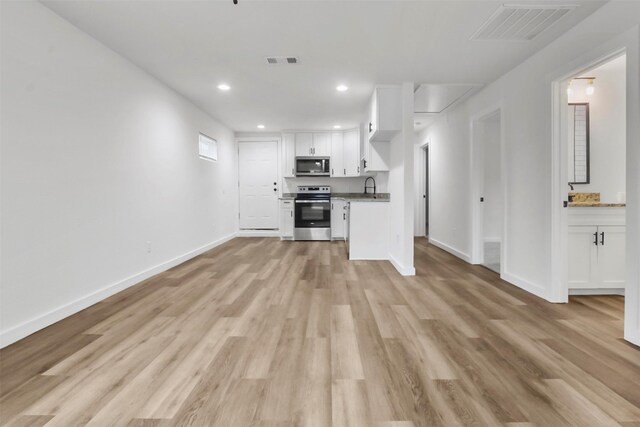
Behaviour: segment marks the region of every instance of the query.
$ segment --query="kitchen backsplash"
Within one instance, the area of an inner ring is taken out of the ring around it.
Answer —
[[[296,178],[283,178],[282,193],[295,193],[298,186],[321,186],[326,185],[331,186],[332,192],[349,193],[362,193],[364,190],[364,182],[367,177],[335,178],[309,177],[300,177]],[[388,172],[379,172],[373,176],[376,182],[376,190],[379,194],[388,192]],[[371,181],[368,186],[372,186]]]

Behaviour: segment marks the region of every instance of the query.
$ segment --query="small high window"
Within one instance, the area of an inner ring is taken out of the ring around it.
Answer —
[[[211,161],[217,161],[217,141],[203,134],[199,134],[199,154],[200,158]]]

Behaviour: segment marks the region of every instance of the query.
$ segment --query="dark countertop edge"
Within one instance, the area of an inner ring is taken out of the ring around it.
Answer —
[[[573,202],[568,204],[568,207],[590,208],[607,207],[626,207],[626,203],[608,203],[588,202]]]
[[[372,195],[366,196],[362,194],[356,193],[333,193],[331,196],[332,199],[341,199],[351,201],[363,201],[382,202],[386,202],[390,201],[390,193],[378,193],[376,198],[372,197]],[[281,200],[290,200],[295,199],[296,193],[285,193],[278,198]]]

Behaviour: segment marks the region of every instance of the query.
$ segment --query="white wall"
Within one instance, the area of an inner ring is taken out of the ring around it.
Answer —
[[[1,150],[2,255],[1,262],[1,345],[5,345],[66,316],[233,235],[238,229],[237,160],[233,133],[161,83],[36,2],[1,2],[2,99]],[[197,152],[199,131],[217,139],[219,156],[217,164],[199,159]]]
[[[604,55],[608,49],[627,47],[628,75],[638,79],[638,36],[637,27],[640,22],[640,2],[621,2],[608,3],[535,55],[439,119],[421,134],[421,139],[431,138],[432,172],[431,235],[460,256],[467,255],[471,245],[470,218],[470,143],[469,132],[471,117],[496,107],[502,106],[505,150],[506,210],[505,262],[503,268],[503,278],[544,298],[552,298],[551,255],[552,170],[551,166],[552,114],[552,82],[571,70],[582,65],[582,61],[596,52]],[[629,234],[639,233],[640,216],[636,198],[640,198],[639,181],[636,168],[627,169],[627,207]],[[626,338],[640,340],[640,299],[635,291],[631,299],[627,290],[627,307],[634,306],[626,315],[634,317],[624,324],[636,332],[625,332]],[[629,285],[636,290],[640,285],[637,262],[640,258],[637,239],[629,239],[627,251]],[[628,143],[633,149],[627,151],[627,165],[640,165],[640,151],[638,147],[638,120],[627,124]],[[636,113],[639,100],[637,79],[627,88],[627,112],[631,118]]]
[[[626,181],[625,177],[626,173],[626,90],[625,77],[626,61],[624,55],[606,64],[586,73],[589,77],[596,77],[594,84],[595,90],[594,94],[590,96],[585,95],[586,80],[574,80],[571,86],[573,91],[569,96],[569,103],[589,103],[590,129],[590,184],[574,184],[575,192],[599,192],[601,196],[601,201],[607,203],[618,203],[618,193],[625,192]]]
[[[418,137],[419,144],[429,140],[430,170],[430,186],[429,241],[443,248],[466,260],[470,260],[471,242],[471,214],[470,195],[471,187],[470,132],[466,104],[463,104],[426,129]]]
[[[389,228],[389,258],[399,272],[404,275],[415,275],[414,260],[414,200],[415,196],[414,185],[414,148],[413,111],[414,107],[413,92],[413,83],[402,83],[402,130],[390,141],[389,182],[389,191],[391,195],[389,210],[390,214]]]

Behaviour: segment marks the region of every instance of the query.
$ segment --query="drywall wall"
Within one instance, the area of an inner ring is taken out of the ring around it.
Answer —
[[[466,260],[470,260],[471,242],[471,216],[470,195],[471,187],[470,132],[469,117],[465,104],[463,104],[423,131],[418,138],[419,144],[429,141],[430,159],[430,189],[429,236],[430,242]]]
[[[574,184],[575,192],[599,192],[601,196],[601,201],[607,203],[617,203],[625,191],[626,181],[625,177],[626,173],[626,89],[625,78],[626,60],[624,55],[583,74],[596,78],[594,82],[595,92],[589,96],[584,92],[588,82],[584,80],[574,80],[571,85],[571,92],[568,97],[569,103],[589,103],[590,153],[590,184]]]
[[[415,196],[414,185],[414,142],[415,134],[413,128],[413,111],[414,107],[413,92],[413,83],[403,83],[401,88],[402,94],[402,130],[396,134],[390,142],[389,181],[389,191],[391,195],[389,210],[390,214],[389,229],[389,259],[398,271],[404,275],[415,275],[414,260],[414,200]]]
[[[36,2],[1,2],[1,109],[1,190],[1,344],[5,345],[233,236],[238,227],[237,152],[232,132],[149,75]],[[198,158],[198,135],[200,131],[218,140],[218,162],[205,161]]]
[[[633,85],[627,85],[627,117],[638,117],[638,25],[640,21],[640,2],[620,2],[608,3],[532,57],[441,117],[420,135],[420,140],[431,140],[431,206],[430,235],[444,247],[466,260],[471,246],[471,222],[470,139],[469,130],[472,118],[502,107],[506,190],[505,207],[506,234],[502,240],[506,248],[502,278],[541,297],[555,301],[551,267],[552,239],[551,233],[552,203],[562,203],[552,199],[552,83],[598,55],[602,57],[613,50],[627,48],[627,75],[632,77]],[[637,120],[627,121],[627,224],[629,235],[637,235],[640,222],[638,203],[640,197],[638,168],[628,166],[640,164],[639,140]],[[638,262],[628,262],[628,281],[626,295],[625,337],[633,342],[640,343],[640,302]],[[627,256],[631,261],[640,259],[637,239],[627,239]]]

